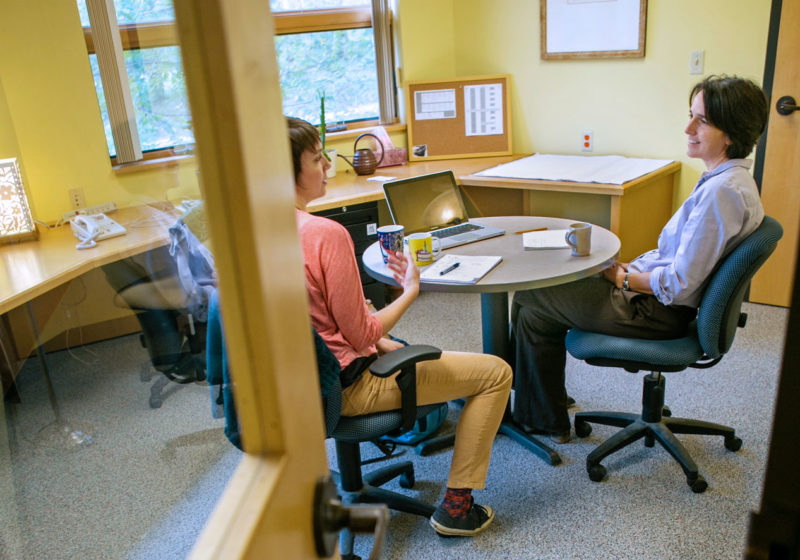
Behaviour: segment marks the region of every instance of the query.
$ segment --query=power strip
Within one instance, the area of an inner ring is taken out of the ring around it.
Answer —
[[[92,215],[101,213],[105,214],[117,210],[116,206],[114,202],[108,202],[103,204],[71,211],[67,212],[62,215],[62,222],[65,223],[69,222],[72,218],[79,214],[84,215]]]

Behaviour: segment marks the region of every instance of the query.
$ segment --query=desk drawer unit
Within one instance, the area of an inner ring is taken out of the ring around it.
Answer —
[[[366,298],[370,299],[377,308],[382,308],[385,304],[385,286],[367,275],[363,268],[362,255],[368,246],[377,240],[378,214],[378,207],[377,202],[369,202],[359,204],[334,208],[314,213],[314,214],[332,219],[344,225],[353,239],[356,259],[358,264],[362,284]]]

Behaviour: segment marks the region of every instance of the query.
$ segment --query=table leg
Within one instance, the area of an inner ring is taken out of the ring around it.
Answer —
[[[507,292],[498,292],[496,293],[481,293],[481,300],[482,332],[483,352],[495,355],[509,361],[510,355],[509,332],[509,308]]]
[[[511,363],[513,362],[510,346],[508,292],[503,292],[481,294],[482,332],[484,353],[496,355]],[[498,432],[509,437],[551,465],[557,465],[561,463],[561,458],[555,450],[539,439],[525,432],[512,420],[509,402],[506,407],[504,417]]]
[[[37,435],[37,442],[49,447],[56,447],[69,449],[88,445],[93,442],[93,437],[89,433],[88,427],[81,427],[71,426],[63,419],[49,372],[46,355],[31,302],[29,301],[26,306],[35,338],[36,350],[55,420],[43,428]]]

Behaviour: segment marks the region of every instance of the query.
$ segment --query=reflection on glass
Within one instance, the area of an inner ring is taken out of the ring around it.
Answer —
[[[152,150],[175,146],[193,144],[194,140],[179,47],[160,47],[125,52],[125,60],[141,144],[143,151]],[[110,156],[116,153],[96,55],[89,55]]]
[[[184,76],[179,46],[164,47],[125,51],[125,60],[137,122],[141,144],[144,151],[194,142]]]
[[[15,258],[5,259],[2,272],[24,282],[1,284],[3,321],[0,325],[0,375],[4,396],[0,406],[0,558],[64,558],[145,559],[186,558],[242,455],[223,434],[224,419],[213,413],[219,389],[205,383],[205,319],[188,296],[174,253],[170,254],[171,231],[180,218],[209,243],[203,213],[196,212],[201,194],[194,163],[182,161],[177,167],[151,171],[147,180],[153,196],[140,193],[138,198],[108,215],[127,229],[126,235],[102,240],[90,251],[78,251],[69,226],[43,229],[39,241],[9,247]],[[92,445],[52,445],[52,436],[62,436],[55,421],[60,417],[69,426],[91,426]],[[46,351],[47,371],[33,351],[41,340]],[[26,312],[30,301],[40,335],[38,339]]]

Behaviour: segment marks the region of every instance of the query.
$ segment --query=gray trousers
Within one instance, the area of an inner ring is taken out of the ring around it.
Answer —
[[[512,339],[514,356],[515,392],[513,415],[515,421],[548,433],[561,433],[570,430],[565,383],[565,368],[566,358],[565,337],[568,330],[576,326],[583,330],[630,338],[659,339],[679,338],[686,333],[688,324],[696,317],[696,309],[680,306],[664,306],[654,296],[620,290],[600,275],[578,281],[540,289],[516,292],[512,305]]]

